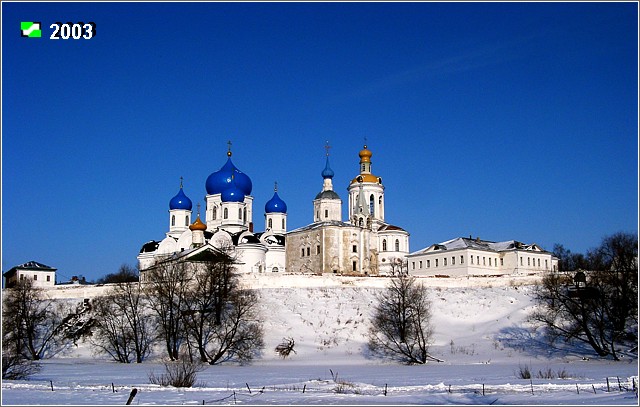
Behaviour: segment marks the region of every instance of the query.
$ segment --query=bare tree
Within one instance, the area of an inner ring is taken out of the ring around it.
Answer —
[[[8,318],[3,315],[2,324],[2,379],[18,380],[27,378],[31,375],[36,373],[40,370],[41,366],[38,362],[25,357],[19,348],[20,344],[16,335],[15,319]]]
[[[97,299],[94,305],[95,331],[91,338],[92,344],[109,355],[115,360],[122,363],[141,363],[150,353],[153,342],[153,327],[151,317],[147,311],[147,302],[139,282],[119,283],[112,288],[105,297]]]
[[[145,289],[148,295],[150,307],[153,311],[156,317],[159,334],[165,343],[167,354],[171,360],[178,360],[180,348],[187,338],[182,313],[185,307],[185,298],[194,272],[192,264],[181,260],[166,260],[158,263],[153,267],[145,271]]]
[[[122,264],[119,268],[118,273],[111,273],[97,280],[96,283],[101,284],[112,283],[135,282],[139,281],[139,272],[136,267],[132,266],[128,264]]]
[[[561,339],[565,341],[575,340],[586,343],[601,357],[611,356],[615,360],[619,360],[619,346],[637,341],[637,303],[638,267],[637,263],[638,245],[637,235],[618,233],[604,238],[600,246],[589,251],[586,257],[587,271],[566,271],[552,272],[545,276],[535,292],[535,299],[539,307],[530,315],[530,319],[545,327],[550,340]]]
[[[423,364],[430,360],[441,361],[429,354],[429,347],[432,341],[433,327],[431,323],[431,303],[428,299],[426,288],[413,277],[402,276],[397,278],[392,278],[387,288],[378,295],[370,328],[368,346],[374,354],[395,359],[407,364]]]
[[[14,287],[6,289],[3,301],[3,329],[10,329],[12,333],[7,339],[12,342],[12,346],[15,352],[30,360],[39,360],[46,356],[52,356],[60,350],[63,344],[64,336],[62,330],[62,319],[63,311],[60,306],[50,299],[46,297],[42,288],[34,287],[30,279],[25,279],[18,282]]]
[[[217,364],[230,360],[238,360],[244,362],[250,360],[263,345],[263,335],[261,327],[257,320],[257,298],[252,291],[243,289],[239,286],[234,267],[235,260],[227,249],[215,254],[211,253],[209,259],[198,262],[197,271],[194,275],[194,283],[190,287],[185,303],[183,314],[188,332],[201,361],[210,364]]]

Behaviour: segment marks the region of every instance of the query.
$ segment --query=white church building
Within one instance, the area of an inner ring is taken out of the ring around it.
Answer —
[[[400,227],[389,224],[385,220],[384,186],[381,178],[371,172],[371,161],[372,153],[366,146],[359,152],[360,162],[359,173],[351,181],[347,189],[348,195],[348,220],[342,221],[342,201],[339,195],[333,188],[334,173],[330,166],[327,145],[326,164],[321,174],[323,180],[322,188],[313,201],[313,223],[287,233],[286,259],[288,272],[318,274],[327,273],[345,275],[389,275],[399,271],[403,260],[409,252],[409,233]]]
[[[193,207],[192,202],[183,191],[182,180],[178,192],[169,202],[168,220],[169,227],[165,237],[160,241],[151,240],[143,245],[137,257],[142,280],[146,270],[158,262],[170,258],[188,258],[190,253],[201,253],[204,246],[209,246],[212,250],[228,249],[238,262],[238,271],[243,273],[258,272],[285,272],[285,237],[287,225],[287,207],[285,202],[279,197],[276,184],[273,197],[264,205],[265,225],[264,232],[256,233],[253,229],[253,200],[251,179],[234,165],[231,159],[232,153],[229,147],[226,163],[217,171],[210,174],[205,183],[206,193],[205,222],[200,219],[199,206],[194,222],[192,211]]]

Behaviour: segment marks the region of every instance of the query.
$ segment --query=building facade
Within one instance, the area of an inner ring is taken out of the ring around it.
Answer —
[[[550,271],[556,271],[558,266],[558,259],[551,253],[546,251],[536,244],[525,244],[514,240],[499,242],[489,241],[469,238],[458,238],[432,245],[424,249],[412,253],[407,256],[407,264],[410,275],[423,276],[449,276],[453,277],[468,276],[531,275],[540,274]]]
[[[400,265],[409,251],[409,233],[400,227],[389,224],[385,221],[384,186],[381,178],[371,172],[371,152],[366,146],[359,152],[360,162],[359,174],[352,179],[347,189],[348,195],[348,221],[342,221],[342,200],[333,187],[334,173],[329,164],[329,155],[327,151],[325,168],[321,173],[323,181],[322,188],[313,201],[313,223],[287,233],[286,259],[288,271],[294,273],[310,273],[317,274],[328,273],[345,275],[391,275],[400,269]]]
[[[29,261],[29,262],[16,266],[4,273],[5,283],[4,287],[9,288],[13,287],[20,281],[27,279],[32,281],[34,287],[49,288],[54,286],[56,282],[56,268],[51,267],[35,261]]]

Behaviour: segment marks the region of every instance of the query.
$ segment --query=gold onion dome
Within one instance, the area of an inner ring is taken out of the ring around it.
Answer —
[[[361,160],[361,162],[370,162],[370,159],[372,155],[372,153],[371,151],[367,149],[367,145],[364,145],[364,149],[359,152],[359,156]]]
[[[360,174],[352,179],[351,184],[364,182],[369,183],[375,183],[382,184],[382,179],[379,177],[374,175],[370,173],[372,152],[368,149],[366,143],[363,149],[359,152],[361,172]]]
[[[206,224],[203,223],[198,216],[196,220],[189,226],[189,229],[192,231],[198,230],[203,231],[205,231],[207,228]]]

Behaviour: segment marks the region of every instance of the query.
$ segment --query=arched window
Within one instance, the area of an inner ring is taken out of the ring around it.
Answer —
[[[270,217],[268,220],[268,228],[271,229],[272,227],[272,220]]]
[[[285,219],[282,219],[282,229],[285,229]]]
[[[238,219],[241,220],[243,219],[243,215],[242,208],[239,208],[238,211]]]
[[[395,242],[395,251],[400,251],[400,244],[398,239],[396,239]]]
[[[387,250],[387,243],[386,239],[383,239],[382,244],[382,250],[385,251]]]
[[[244,208],[244,216],[243,214],[244,218],[245,223],[247,220],[247,210],[248,209]]]
[[[216,220],[217,218],[217,208],[215,207],[213,207],[212,216],[213,220]]]
[[[189,226],[189,216],[187,216],[189,215],[185,216],[185,226]]]
[[[373,193],[370,197],[370,201],[369,206],[370,213],[373,217],[375,213],[375,199]]]
[[[224,208],[223,213],[223,219],[228,219],[228,208]]]
[[[171,220],[171,226],[175,226],[175,215],[172,215]]]

